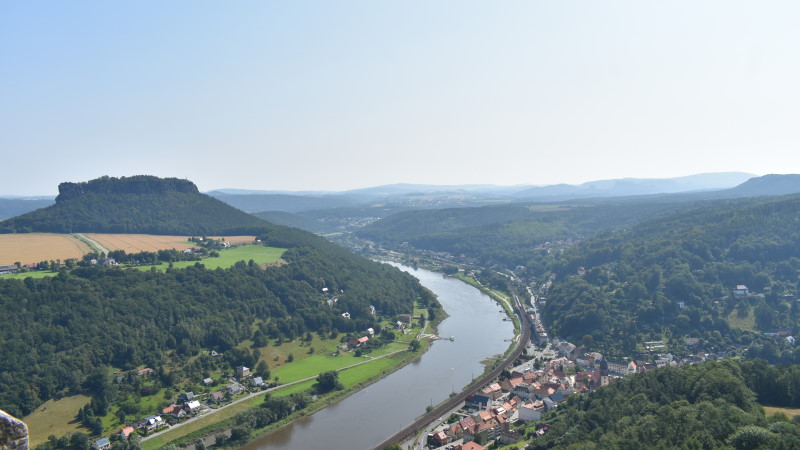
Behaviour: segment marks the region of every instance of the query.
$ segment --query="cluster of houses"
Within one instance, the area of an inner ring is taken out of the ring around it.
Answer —
[[[558,357],[546,362],[537,370],[531,360],[512,369],[509,376],[501,378],[468,397],[463,407],[455,413],[459,420],[438,426],[428,436],[428,445],[432,448],[442,447],[479,449],[488,443],[495,441],[507,445],[517,442],[523,438],[508,426],[518,422],[539,422],[545,413],[555,408],[573,394],[592,391],[625,376],[665,366],[675,366],[700,362],[710,359],[718,359],[717,355],[700,353],[676,360],[671,354],[661,355],[652,362],[611,360],[596,352],[585,352],[568,342],[555,342],[554,347],[559,353]],[[546,424],[539,424],[536,428],[536,435],[542,435],[551,428]],[[466,447],[467,443],[479,446]]]
[[[510,375],[488,385],[466,399],[463,407],[454,414],[460,419],[440,426],[428,435],[428,445],[432,448],[442,447],[480,449],[488,443],[495,441],[507,445],[518,442],[524,437],[510,429],[509,425],[521,421],[539,421],[543,413],[554,408],[576,390],[575,377],[564,373],[575,364],[564,357],[548,362],[542,369],[532,370],[524,365],[514,369]],[[549,426],[542,424],[536,430],[542,434],[548,430]]]
[[[171,423],[187,420],[205,413],[211,405],[220,403],[234,396],[245,392],[248,386],[252,388],[261,388],[267,386],[262,377],[252,375],[250,368],[240,365],[236,370],[236,380],[232,379],[230,384],[214,392],[210,393],[207,397],[203,394],[199,396],[191,392],[181,393],[175,401],[161,411],[161,414],[149,416],[127,425],[118,432],[121,439],[127,439],[133,432],[145,435],[169,427]],[[92,450],[105,450],[111,448],[111,442],[108,437],[104,437],[94,442]],[[155,372],[150,367],[136,370],[137,376],[145,376]],[[206,378],[202,382],[208,386],[213,384],[212,378]],[[205,397],[204,402],[201,402],[201,397]]]

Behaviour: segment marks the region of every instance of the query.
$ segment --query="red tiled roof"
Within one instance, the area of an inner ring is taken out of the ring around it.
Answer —
[[[475,423],[474,419],[471,417],[467,417],[460,420],[459,423],[463,430],[467,430],[470,426],[474,425]]]

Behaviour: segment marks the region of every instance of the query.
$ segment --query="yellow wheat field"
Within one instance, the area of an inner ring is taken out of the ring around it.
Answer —
[[[165,249],[173,249],[180,250],[193,247],[195,244],[188,242],[189,236],[170,236],[135,234],[102,234],[86,233],[85,235],[109,250],[123,250],[128,253],[136,253],[146,251],[155,251]],[[232,244],[245,243],[251,243],[255,241],[255,236],[232,236],[223,238]],[[212,237],[219,240],[222,237]]]
[[[41,261],[59,260],[63,261],[70,258],[81,259],[83,255],[92,251],[88,244],[70,234],[38,233],[27,233],[25,234],[0,234],[0,265],[9,265],[19,262],[23,264],[37,263]],[[116,250],[124,250],[129,253],[135,253],[145,251],[156,251],[162,249],[175,249],[179,250],[193,247],[192,243],[188,242],[188,236],[168,236],[137,234],[101,234],[87,233],[85,236],[111,251]],[[254,242],[255,236],[225,236],[225,240],[232,244],[249,243]]]
[[[19,262],[23,265],[59,259],[63,261],[70,258],[79,259],[85,254],[91,251],[88,245],[69,234],[37,233],[26,233],[24,234],[0,234],[0,265],[9,265]]]

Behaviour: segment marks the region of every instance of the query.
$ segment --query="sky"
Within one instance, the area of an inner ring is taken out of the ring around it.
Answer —
[[[800,173],[800,1],[510,1],[494,2],[461,0],[347,1],[38,1],[0,1],[0,195],[53,195],[59,182],[144,174],[191,179],[203,191],[221,188],[280,190],[341,190],[396,183],[542,185],[620,178],[666,178],[707,172]]]

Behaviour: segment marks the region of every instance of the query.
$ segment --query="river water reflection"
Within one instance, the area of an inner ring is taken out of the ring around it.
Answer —
[[[371,449],[425,412],[426,406],[439,403],[448,397],[451,392],[460,390],[484,371],[481,361],[504,352],[510,344],[507,340],[513,337],[513,323],[502,319],[506,316],[492,299],[476,289],[456,279],[444,278],[438,273],[392,264],[416,276],[423,285],[435,293],[449,316],[439,326],[439,335],[445,337],[455,336],[455,340],[435,341],[429,350],[419,359],[338,403],[297,421],[245,446],[247,450],[264,449]]]

